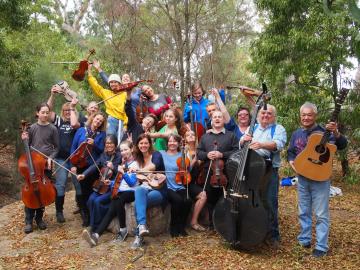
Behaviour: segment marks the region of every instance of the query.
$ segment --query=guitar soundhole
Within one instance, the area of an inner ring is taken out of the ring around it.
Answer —
[[[317,145],[315,149],[316,152],[321,155],[324,154],[325,154],[326,150],[326,147],[325,146],[320,144],[321,145]]]
[[[323,153],[319,156],[319,160],[323,162],[323,163],[327,163],[328,162],[330,157],[330,153],[329,148],[326,147],[324,150],[325,150],[324,153]]]

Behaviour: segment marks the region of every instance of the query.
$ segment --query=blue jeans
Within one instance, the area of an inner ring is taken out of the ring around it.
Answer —
[[[119,145],[124,134],[124,126],[123,121],[118,119],[111,116],[108,116],[107,123],[107,128],[106,133],[107,135],[112,134],[116,136],[118,140],[118,143]]]
[[[90,214],[90,226],[92,230],[94,232],[101,222],[103,218],[106,214],[109,208],[111,200],[111,191],[108,192],[102,195],[96,192],[93,192],[90,196],[87,202],[87,206],[89,210]]]
[[[330,181],[312,181],[302,176],[298,176],[298,201],[299,219],[301,230],[298,236],[298,240],[301,245],[307,245],[311,243],[312,231],[312,210],[314,211],[316,222],[315,231],[316,229],[316,244],[315,249],[327,252],[328,250],[328,240],[330,220],[329,215],[329,203]]]
[[[278,222],[278,201],[279,181],[278,168],[272,168],[272,171],[269,183],[268,184],[267,192],[266,196],[269,215],[269,232],[271,239],[280,241],[279,225]]]
[[[69,172],[62,168],[57,165],[56,166],[56,171],[55,175],[56,179],[55,188],[56,186],[57,196],[61,197],[65,195],[65,190],[66,184],[68,177]],[[76,178],[75,176],[71,175],[72,182],[74,186],[76,191],[76,195],[81,195],[81,187],[79,182]],[[65,163],[64,164],[65,159],[56,158],[55,161],[60,164],[62,165],[69,170],[72,166],[69,160]]]
[[[150,208],[154,206],[161,205],[164,201],[165,199],[162,194],[159,190],[149,189],[146,188],[141,186],[139,186],[135,188],[135,208],[137,224],[142,225],[146,224],[146,212],[147,208]]]

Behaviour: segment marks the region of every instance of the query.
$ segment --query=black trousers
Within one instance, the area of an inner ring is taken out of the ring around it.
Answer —
[[[174,191],[170,189],[167,190],[168,200],[171,205],[171,218],[170,225],[171,229],[177,228],[179,232],[185,229],[188,215],[189,215],[191,208],[192,202],[191,197],[187,198],[187,194],[186,189],[175,191]]]
[[[104,232],[111,222],[114,217],[117,216],[119,221],[120,228],[125,228],[126,226],[126,219],[125,204],[128,203],[133,202],[135,199],[134,192],[132,191],[125,191],[119,193],[116,199],[113,199],[110,204],[109,209],[98,227],[98,228],[94,231],[100,235]]]
[[[42,220],[44,211],[45,211],[45,207],[43,207],[36,209],[32,209],[25,206],[24,211],[25,209],[25,224],[32,224],[34,218],[35,216],[35,221],[38,222],[41,220]]]

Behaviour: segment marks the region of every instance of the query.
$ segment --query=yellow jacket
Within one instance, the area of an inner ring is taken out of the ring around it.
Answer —
[[[106,101],[104,102],[107,114],[113,117],[123,121],[125,125],[127,124],[128,120],[127,116],[125,112],[125,106],[127,94],[126,91],[123,92],[119,94],[115,97],[108,100],[105,100],[116,94],[112,91],[104,88],[99,84],[94,76],[88,76],[88,80],[91,88],[95,95]]]

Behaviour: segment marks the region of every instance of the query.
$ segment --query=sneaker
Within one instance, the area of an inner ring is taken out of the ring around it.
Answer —
[[[314,249],[312,253],[312,257],[313,256],[317,258],[319,258],[327,255],[327,252],[326,251],[322,251],[317,249]]]
[[[149,234],[149,230],[147,228],[145,224],[141,224],[138,226],[139,230],[139,236],[142,237]]]
[[[128,235],[128,231],[127,228],[123,228],[125,229],[120,229],[120,231],[117,235],[114,241],[117,242],[121,242],[125,241]]]
[[[89,243],[90,247],[92,247],[96,246],[98,242],[98,238],[99,238],[96,234],[92,233],[91,233],[86,229],[84,229],[82,233],[82,235],[83,239],[87,241]]]
[[[144,242],[142,237],[137,235],[136,234],[135,239],[131,246],[131,249],[137,249],[142,247]]]
[[[37,225],[40,230],[45,230],[47,227],[46,223],[41,219],[42,220],[36,221],[36,223]]]
[[[25,225],[24,230],[25,233],[28,234],[32,232],[33,232],[33,225],[30,223],[29,223]]]
[[[64,217],[63,212],[56,212],[56,218],[58,223],[64,223],[65,222],[65,218]]]

